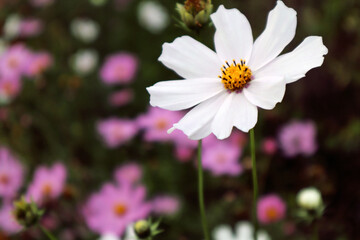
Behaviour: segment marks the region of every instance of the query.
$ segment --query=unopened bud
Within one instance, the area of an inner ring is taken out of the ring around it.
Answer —
[[[39,209],[35,203],[33,202],[27,202],[25,198],[23,197],[19,200],[14,202],[14,207],[13,214],[18,224],[22,225],[23,227],[28,228],[33,226],[37,224],[40,220],[43,214],[43,211]]]
[[[210,18],[210,14],[211,14],[213,9],[213,5],[211,4],[211,0],[187,0],[182,4],[177,3],[176,5],[176,9],[180,16],[181,22],[180,22],[182,26],[189,29],[198,31],[207,24]]]
[[[148,221],[144,220],[140,220],[136,222],[134,226],[134,230],[139,239],[145,239],[151,236],[151,226]]]

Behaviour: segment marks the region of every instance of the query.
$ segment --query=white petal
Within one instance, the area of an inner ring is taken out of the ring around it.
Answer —
[[[235,126],[242,131],[247,132],[254,127],[257,121],[257,107],[249,102],[246,98],[242,93],[237,93],[233,92],[227,97],[214,118],[212,125],[212,131],[218,139],[223,139],[228,137],[231,133],[233,126]]]
[[[216,77],[219,75],[220,69],[223,64],[219,59],[215,52],[210,49],[201,43],[192,38],[188,36],[184,36],[175,39],[173,43],[167,43],[163,44],[163,50],[161,55],[159,59],[165,66],[175,71],[176,73],[184,78],[195,78],[212,77]]]
[[[214,38],[216,51],[219,56],[223,62],[235,60],[238,61],[241,59],[249,60],[251,53],[253,41],[252,32],[251,27],[246,17],[236,9],[225,9],[223,5],[221,5],[216,12],[211,15],[211,18],[216,28],[215,36]]]
[[[306,73],[313,68],[321,66],[324,60],[323,56],[328,53],[328,49],[323,45],[322,37],[314,36],[310,36],[305,39],[298,47],[291,52],[280,56],[256,72],[256,76],[260,77],[270,75],[277,75],[284,76],[286,83],[290,83],[295,81],[305,76]]]
[[[236,235],[238,240],[253,239],[253,229],[252,225],[248,222],[242,221],[244,222],[239,222],[236,226]]]
[[[234,236],[230,227],[225,225],[222,225],[214,229],[213,235],[215,240],[234,240]]]
[[[188,112],[179,122],[173,125],[177,129],[183,131],[190,139],[194,140],[198,140],[203,138],[207,136],[211,133],[211,123],[216,113],[222,104],[224,100],[228,95],[227,92],[223,92],[201,103]]]
[[[286,7],[282,1],[277,1],[276,7],[269,13],[266,27],[264,31],[256,40],[252,50],[252,54],[249,63],[250,68],[255,71],[263,66],[268,63],[281,53],[282,51],[294,37],[296,28],[297,21],[296,16],[296,12],[294,9]]]
[[[259,77],[259,79],[256,75],[256,78],[250,82],[249,87],[244,88],[244,94],[251,103],[264,109],[268,109],[269,110],[275,107],[276,103],[281,102],[284,96],[285,92],[285,88],[286,84],[282,76],[275,76],[267,77],[269,76]]]
[[[180,110],[189,108],[214,96],[220,92],[225,90],[221,81],[217,78],[200,78],[196,79],[177,80],[157,82],[154,86],[146,88],[150,94],[150,104],[154,106],[169,110]]]

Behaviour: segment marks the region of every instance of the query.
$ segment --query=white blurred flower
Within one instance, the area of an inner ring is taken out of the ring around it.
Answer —
[[[215,240],[253,240],[253,229],[252,225],[248,222],[242,221],[244,222],[239,222],[236,226],[235,231],[235,235],[232,230],[229,226],[225,225],[222,225],[216,228],[213,232],[213,236]],[[258,236],[257,240],[270,240],[271,238],[265,231],[261,230],[259,231],[258,232]]]
[[[309,187],[309,188],[302,189],[297,195],[297,202],[299,206],[305,209],[309,210],[313,210],[317,209],[321,207],[323,202],[322,201],[322,197],[320,191],[313,187]]]
[[[20,32],[21,19],[19,15],[15,14],[9,15],[6,19],[3,30],[4,34],[4,37],[8,39],[12,39],[18,36]]]
[[[138,15],[139,23],[145,28],[151,32],[156,34],[157,33],[161,32],[169,23],[169,16],[167,11],[163,6],[156,2],[152,1],[142,1],[138,6]]]
[[[116,235],[109,233],[107,234],[105,234],[100,237],[99,240],[120,240],[120,237],[119,239]]]
[[[90,19],[80,18],[76,19],[74,19],[71,24],[71,31],[74,37],[86,43],[88,43],[92,42],[98,37],[100,29],[98,23]]]
[[[98,60],[98,55],[96,51],[91,49],[87,49],[85,50],[80,50],[75,53],[72,57],[70,61],[72,67],[75,72],[80,75],[85,75],[91,72],[97,66]]]
[[[126,232],[123,238],[122,239],[115,235],[111,233],[108,233],[103,235],[98,239],[101,240],[137,240],[137,238],[133,229],[133,224],[130,224],[127,228]]]

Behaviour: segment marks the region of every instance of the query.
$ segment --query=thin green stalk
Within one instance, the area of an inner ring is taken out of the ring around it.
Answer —
[[[316,221],[312,224],[314,225],[313,228],[313,240],[318,240],[319,238],[319,224],[317,220],[314,220]]]
[[[202,158],[202,140],[199,140],[198,143],[198,186],[199,202],[201,217],[202,225],[205,238],[205,240],[210,240],[210,236],[209,234],[206,216],[205,212],[204,197],[203,188],[204,190],[203,183],[203,177]]]
[[[254,240],[257,240],[258,225],[257,216],[257,209],[258,189],[257,170],[256,164],[255,147],[255,142],[254,129],[251,129],[250,132],[250,138],[252,166],[253,189],[253,197],[252,216],[252,220],[254,228],[254,233],[253,231],[254,236]]]
[[[44,234],[49,238],[47,239],[53,240],[57,240],[48,230],[41,225],[39,223],[39,227]]]

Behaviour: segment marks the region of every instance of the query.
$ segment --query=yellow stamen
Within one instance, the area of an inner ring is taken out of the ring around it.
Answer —
[[[277,211],[274,207],[271,207],[266,210],[266,215],[269,220],[277,220],[278,216],[278,212]]]
[[[45,197],[49,197],[51,194],[52,190],[52,186],[49,184],[44,184],[42,188],[42,193]]]
[[[240,63],[236,63],[235,59],[231,65],[226,61],[226,65],[225,65],[221,68],[222,74],[223,75],[219,77],[224,85],[225,88],[231,91],[239,91],[243,89],[250,82],[252,78],[252,73],[249,67],[245,65],[245,60],[240,59]]]
[[[120,203],[119,203],[115,205],[114,208],[114,213],[118,216],[120,217],[126,214],[127,210],[127,208],[124,204]]]
[[[164,119],[158,119],[155,125],[157,126],[155,127],[159,130],[163,130],[167,128],[167,121]]]
[[[7,185],[9,182],[9,177],[7,175],[3,174],[4,175],[0,175],[0,184]]]

